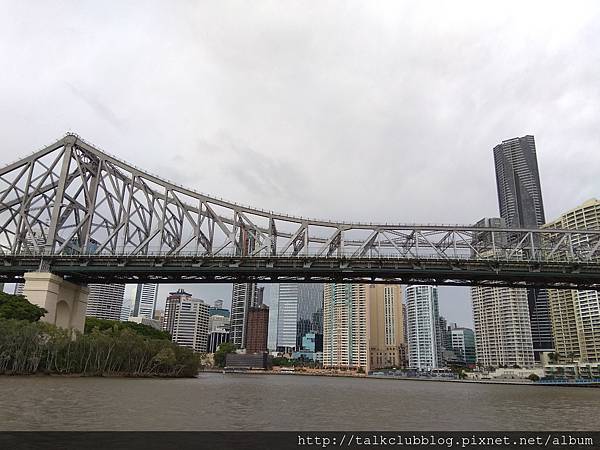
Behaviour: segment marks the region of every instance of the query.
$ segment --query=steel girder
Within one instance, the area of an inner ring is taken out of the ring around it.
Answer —
[[[307,219],[244,206],[194,191],[147,173],[100,150],[73,134],[69,134],[53,144],[0,170],[0,254],[48,256],[67,255],[111,256],[212,257],[245,256],[258,258],[273,257],[304,257],[309,265],[311,258],[335,258],[353,261],[362,259],[395,258],[414,261],[433,259],[444,261],[552,262],[569,266],[573,264],[600,264],[600,230],[582,230],[482,228],[471,226],[354,223]]]

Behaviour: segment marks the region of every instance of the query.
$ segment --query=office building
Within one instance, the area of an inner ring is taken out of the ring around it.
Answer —
[[[214,315],[218,315],[223,316],[229,318],[230,316],[230,310],[223,307],[223,300],[218,299],[220,300],[215,300],[214,305],[215,306],[210,307],[209,310],[209,314],[210,316]]]
[[[369,371],[369,350],[368,341],[369,321],[367,295],[367,285],[359,285],[328,283],[324,287],[323,326],[323,366],[327,368],[348,368]]]
[[[262,302],[262,291],[260,295],[261,299],[258,298],[258,291],[256,283],[233,283],[230,328],[230,340],[236,347],[241,349],[246,347],[247,324],[249,307],[258,306],[258,301]],[[241,227],[237,245],[240,255],[246,256],[253,253],[255,245],[255,240],[245,227]]]
[[[209,331],[213,331],[217,329],[223,329],[230,330],[230,317],[219,315],[213,314],[215,315],[209,315]]]
[[[209,308],[209,332],[215,331],[219,329],[225,330],[229,332],[230,328],[230,311],[223,307],[223,300],[216,300],[213,306]]]
[[[313,332],[318,334],[322,334],[323,283],[280,283],[278,293],[277,339],[277,347],[278,351],[290,352],[300,349],[302,344],[302,338],[305,334]]]
[[[509,228],[540,228],[545,222],[545,218],[534,136],[528,135],[523,137],[506,140],[493,148],[500,215],[505,221]],[[535,357],[539,360],[540,354],[553,350],[552,334],[547,291],[542,289],[528,289],[527,293],[532,339]]]
[[[205,352],[207,348],[208,336],[209,306],[199,299],[192,298],[192,295],[182,289],[171,293],[167,298],[165,308],[165,314],[163,322],[163,329],[171,334],[174,343],[191,348],[197,352]]]
[[[136,317],[140,316],[153,320],[158,292],[158,284],[145,283],[147,284],[138,284],[136,287],[136,292],[132,314],[131,315]]]
[[[406,353],[403,328],[404,324],[402,294],[402,289],[400,285],[369,285],[367,290],[369,317],[369,347],[370,369],[389,368],[398,368],[406,366],[405,358]]]
[[[269,321],[269,306],[262,304],[258,306],[253,306],[249,308],[248,313],[247,325],[246,348],[246,353],[253,353],[266,352],[267,350],[268,329]]]
[[[208,337],[207,352],[212,353],[216,352],[219,346],[223,343],[229,341],[229,331],[222,329],[215,329],[217,330],[210,331]]]
[[[518,289],[502,287],[494,288],[476,286],[471,288],[471,294],[475,332],[476,354],[477,363],[485,367],[496,367],[517,365],[524,368],[532,367],[534,363],[534,357],[526,289]]]
[[[137,291],[137,284],[130,284],[125,285],[125,289],[122,306],[120,320],[123,321],[128,321],[129,317],[132,315]]]
[[[454,323],[454,326],[450,327],[451,341],[451,347],[458,356],[463,364],[467,366],[474,366],[476,362],[475,336],[473,330],[468,328],[458,327]]]
[[[323,335],[311,332],[312,333],[306,333],[302,338],[302,342],[301,349],[305,351],[312,352],[323,352]]]
[[[121,284],[89,284],[89,293],[86,314],[86,316],[119,321],[121,317],[123,303],[125,291],[125,285]]]
[[[425,371],[430,371],[440,366],[442,357],[442,346],[440,341],[439,322],[438,295],[437,286],[407,286],[406,291],[407,326],[409,358],[409,367]]]
[[[285,352],[290,352],[296,349],[298,296],[299,283],[279,283],[278,306],[277,341],[277,350]]]
[[[249,308],[256,303],[257,287],[256,283],[233,283],[230,329],[230,341],[238,348],[246,348],[246,339],[248,312]]]
[[[566,363],[577,361],[588,363],[600,362],[600,295],[599,291],[557,290],[548,290],[551,320],[555,344],[555,350],[559,357],[559,361]],[[545,228],[600,230],[600,200],[592,199],[563,214],[557,219],[545,225]],[[592,248],[596,243],[584,241],[585,237],[574,234],[570,236],[574,245],[583,248]]]

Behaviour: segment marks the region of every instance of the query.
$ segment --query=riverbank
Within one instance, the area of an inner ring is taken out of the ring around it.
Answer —
[[[399,377],[359,374],[353,374],[318,372],[283,371],[275,370],[241,370],[225,371],[221,369],[205,369],[199,373],[218,373],[226,375],[231,374],[254,375],[270,375],[293,376],[328,377],[374,379],[404,381],[429,382],[455,383],[472,384],[499,385],[539,386],[600,388],[600,384],[596,383],[568,382],[535,382],[528,380],[514,380],[510,379],[502,380],[463,380],[438,377]]]

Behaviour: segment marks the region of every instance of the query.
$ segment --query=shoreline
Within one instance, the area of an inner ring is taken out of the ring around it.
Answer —
[[[206,369],[199,372],[199,375],[203,373],[218,373],[224,375],[238,374],[245,375],[268,375],[291,376],[334,377],[364,379],[392,380],[399,381],[432,382],[473,384],[496,385],[529,386],[570,387],[600,388],[600,384],[575,382],[563,383],[565,382],[551,383],[552,382],[543,383],[521,380],[467,380],[419,377],[398,377],[369,375],[353,375],[333,373],[329,374],[325,373],[295,372],[286,372],[263,370],[244,370],[229,372],[217,369]]]

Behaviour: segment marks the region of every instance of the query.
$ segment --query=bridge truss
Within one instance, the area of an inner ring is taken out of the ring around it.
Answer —
[[[600,230],[581,230],[484,228],[471,226],[380,224],[325,221],[292,216],[240,205],[194,191],[145,172],[100,150],[72,133],[53,144],[0,170],[0,281],[17,281],[24,272],[42,269],[85,282],[191,281],[195,282],[268,281],[322,281],[475,284],[600,289]]]

